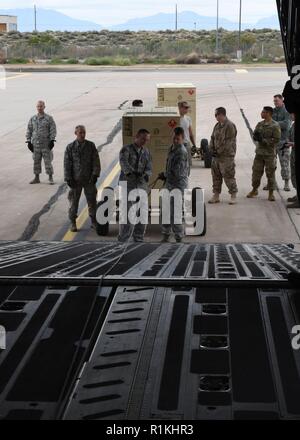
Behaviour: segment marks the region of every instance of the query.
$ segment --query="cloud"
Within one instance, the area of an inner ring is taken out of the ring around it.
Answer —
[[[174,12],[174,9],[176,0],[153,0],[149,1],[133,0],[87,0],[85,3],[80,0],[1,0],[1,8],[26,8],[31,7],[35,4],[40,8],[56,9],[65,14],[77,18],[91,20],[106,25],[121,23],[131,18],[143,17],[155,14],[159,12]],[[271,16],[277,13],[275,0],[243,0],[243,13],[244,21],[250,23],[254,23],[262,18]],[[201,15],[212,16],[216,15],[216,0],[197,1],[193,0],[177,0],[179,11],[191,10]],[[239,12],[239,0],[219,0],[220,6],[220,16],[232,20],[237,21]]]

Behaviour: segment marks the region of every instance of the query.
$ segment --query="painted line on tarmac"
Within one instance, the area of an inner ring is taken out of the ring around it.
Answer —
[[[249,73],[247,69],[235,69],[235,72],[238,74],[245,74]]]
[[[2,79],[8,81],[6,80],[10,80],[20,78],[27,76],[32,76],[32,74],[30,73],[20,73],[20,74],[12,76],[7,76],[6,78],[2,78]]]
[[[105,188],[110,186],[115,178],[116,178],[120,171],[120,167],[119,163],[117,163],[98,189],[98,199],[102,198],[101,197],[102,192]],[[78,230],[83,227],[86,222],[87,221],[89,216],[88,207],[86,206],[81,212],[78,217],[76,222]],[[77,232],[75,233],[68,231],[65,235],[63,239],[63,241],[73,241],[76,236]]]

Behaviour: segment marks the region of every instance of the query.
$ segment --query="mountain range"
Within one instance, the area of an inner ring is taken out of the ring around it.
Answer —
[[[89,31],[105,29],[116,31],[122,31],[126,30],[137,31],[141,30],[152,31],[174,29],[175,25],[175,14],[160,13],[147,17],[132,19],[120,24],[108,27],[90,21],[74,19],[66,15],[54,10],[44,9],[37,9],[37,31],[44,31],[48,30],[59,31]],[[184,11],[178,14],[178,29],[197,30],[205,29],[206,30],[212,30],[216,28],[216,17],[206,17],[190,11]],[[0,15],[14,15],[18,16],[18,29],[22,32],[31,32],[34,28],[34,16],[33,9],[28,8],[24,9],[10,9],[0,10]],[[279,29],[279,22],[278,18],[276,15],[264,18],[260,20],[255,24],[243,23],[242,29],[260,29],[264,28]],[[238,23],[220,17],[219,22],[219,26],[228,30],[238,30]],[[101,22],[101,14],[99,19]]]
[[[37,8],[37,31],[44,31],[48,30],[59,31],[86,31],[101,30],[102,26],[96,23],[84,20],[80,20],[72,18],[55,10],[43,9]],[[34,30],[34,13],[33,8],[27,8],[23,9],[6,9],[0,10],[0,15],[14,15],[18,17],[18,30],[21,32],[30,32]]]

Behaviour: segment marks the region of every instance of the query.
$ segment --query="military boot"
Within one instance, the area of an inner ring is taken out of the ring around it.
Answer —
[[[40,181],[39,174],[36,174],[34,179],[29,183],[31,184],[40,184]]]
[[[53,175],[49,175],[49,183],[50,185],[54,185]]]
[[[285,181],[284,191],[288,192],[291,191],[289,184],[289,180],[287,178]]]
[[[292,203],[298,201],[297,195],[294,195],[296,196],[287,199],[287,202]]]
[[[296,200],[296,201],[287,205],[287,209],[295,209],[300,208],[300,205],[298,200]]]
[[[73,221],[71,224],[70,231],[74,233],[77,232],[78,232],[77,225],[76,226],[76,221]]]
[[[98,224],[96,219],[91,219],[91,228],[95,230],[96,232],[98,228]]]
[[[258,191],[257,189],[253,189],[247,196],[247,198],[253,198],[257,196],[258,196]]]
[[[276,200],[274,194],[273,190],[270,190],[269,193],[268,200],[272,202],[274,202]]]
[[[161,243],[170,243],[170,236],[166,235],[164,235],[161,241]]]
[[[231,197],[230,202],[229,200],[229,205],[236,205],[237,203],[237,196],[236,194],[232,194]]]
[[[217,193],[215,193],[212,198],[207,202],[210,204],[215,204],[220,203],[219,194]]]

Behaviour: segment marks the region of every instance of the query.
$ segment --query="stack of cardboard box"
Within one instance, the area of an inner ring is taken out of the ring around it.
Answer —
[[[158,106],[163,107],[177,106],[178,102],[182,101],[186,101],[190,106],[190,115],[192,119],[193,129],[195,137],[196,139],[196,123],[197,119],[196,108],[197,91],[195,86],[191,83],[180,84],[170,83],[163,83],[161,84],[157,84],[157,98]]]
[[[152,156],[153,162],[153,174],[150,184],[156,179],[159,173],[165,170],[166,162],[168,151],[172,143],[172,136],[174,128],[180,126],[180,117],[177,107],[154,107],[152,108],[133,108],[125,112],[123,119],[123,145],[127,145],[132,143],[135,135],[139,129],[143,128],[148,130],[151,136],[151,140],[147,146]]]

